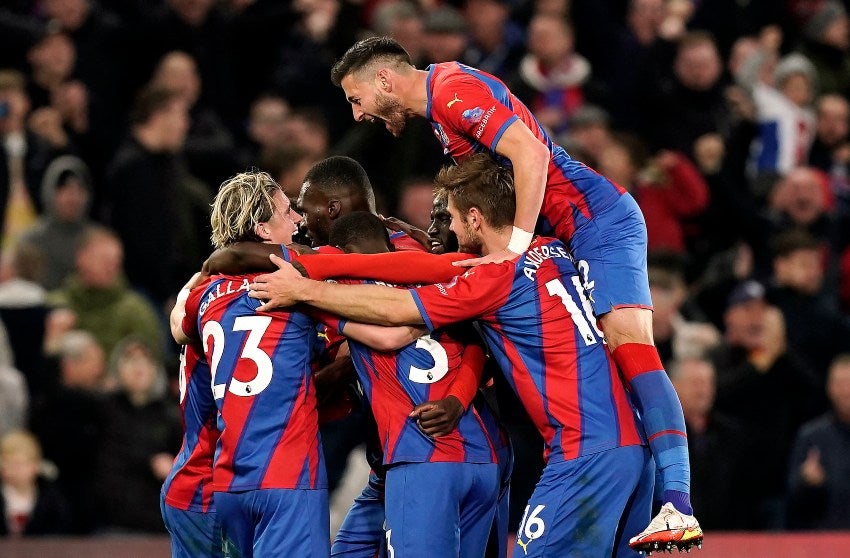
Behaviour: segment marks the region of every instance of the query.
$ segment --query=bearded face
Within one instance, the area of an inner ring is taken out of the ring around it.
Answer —
[[[400,136],[406,126],[407,118],[407,111],[399,101],[381,92],[377,92],[375,98],[375,116],[384,121],[386,129],[396,137]]]

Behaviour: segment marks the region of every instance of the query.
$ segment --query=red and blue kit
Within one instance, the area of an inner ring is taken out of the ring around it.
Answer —
[[[212,369],[212,390],[219,413],[220,440],[217,451],[213,481],[215,491],[237,491],[267,488],[326,488],[318,428],[315,393],[311,383],[310,365],[317,343],[315,322],[300,312],[257,313],[258,301],[247,296],[249,285],[256,275],[216,275],[204,287],[193,290],[186,304],[186,315],[183,322],[184,332],[200,331],[200,340]]]
[[[463,320],[479,318],[488,346],[546,443],[545,457],[549,462],[574,459],[580,456],[617,447],[642,444],[634,412],[616,367],[604,345],[581,282],[564,244],[558,240],[536,237],[528,251],[514,261],[477,266],[452,282],[426,286],[411,290],[427,327],[437,328]]]
[[[212,494],[212,470],[214,453],[219,434],[216,425],[216,408],[211,389],[211,379],[210,368],[199,346],[194,343],[182,347],[180,358],[179,391],[181,416],[184,429],[184,436],[182,446],[174,462],[172,469],[163,486],[164,499],[167,504],[178,509],[199,512],[206,512],[211,508]]]

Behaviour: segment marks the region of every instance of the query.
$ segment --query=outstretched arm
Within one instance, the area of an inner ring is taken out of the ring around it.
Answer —
[[[266,311],[303,302],[320,309],[329,311],[354,321],[383,325],[423,325],[424,321],[410,291],[377,285],[344,285],[322,282],[304,278],[289,264],[273,254],[270,259],[281,269],[275,273],[257,276],[251,285],[250,296],[267,302],[257,310]]]
[[[205,276],[200,272],[196,272],[184,286],[178,294],[176,300],[169,317],[170,330],[175,341],[181,345],[189,343],[190,339],[183,330],[182,325],[183,319],[185,315],[185,309],[186,301],[191,290],[202,281]]]

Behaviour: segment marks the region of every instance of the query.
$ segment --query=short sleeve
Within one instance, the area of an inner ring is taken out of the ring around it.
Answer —
[[[443,126],[446,130],[481,143],[493,151],[502,135],[509,125],[519,118],[516,114],[492,95],[485,85],[472,77],[460,76],[441,83],[441,95],[432,103],[432,118]]]

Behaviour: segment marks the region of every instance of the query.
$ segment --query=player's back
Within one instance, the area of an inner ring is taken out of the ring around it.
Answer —
[[[484,319],[483,330],[497,361],[547,443],[547,453],[550,460],[570,459],[611,448],[641,443],[635,415],[617,369],[603,341],[581,282],[564,244],[558,240],[536,237],[530,248],[513,265],[512,282],[499,309]]]
[[[234,276],[218,276],[211,278],[194,303],[195,317],[204,350],[212,368],[213,392],[219,412],[220,441],[217,448],[214,472],[214,491],[235,491],[265,488],[325,488],[326,484],[318,427],[315,393],[311,382],[310,363],[317,341],[314,322],[301,312],[276,311],[269,313],[256,313],[259,302],[247,296],[252,275]],[[187,317],[192,309],[192,296],[187,302]]]
[[[408,415],[416,405],[448,396],[451,383],[460,371],[465,346],[461,327],[450,330],[436,331],[396,351],[379,352],[349,339],[349,346],[358,376],[372,407],[384,452],[384,462],[388,464],[402,462],[450,462],[495,463],[494,445],[477,410],[471,405],[461,418],[455,430],[449,434],[435,438],[425,435]]]
[[[178,509],[205,512],[210,508],[212,493],[212,475],[214,451],[219,435],[216,423],[216,407],[211,389],[211,376],[210,369],[202,350],[196,343],[182,346],[180,358],[179,385],[179,402],[184,433],[181,449],[175,459],[170,473],[164,482],[163,489],[166,503]]]

